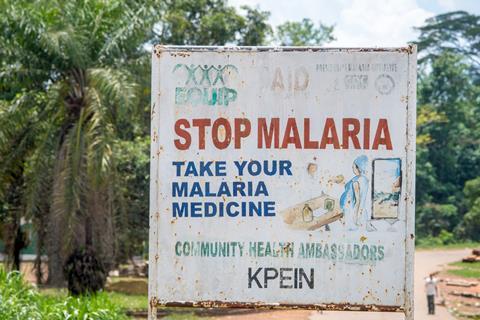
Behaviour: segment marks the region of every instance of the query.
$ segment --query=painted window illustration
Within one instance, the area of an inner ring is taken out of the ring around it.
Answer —
[[[397,219],[399,210],[399,202],[401,191],[401,160],[398,158],[390,158],[388,159],[374,159],[372,165],[373,169],[372,208],[372,219]]]

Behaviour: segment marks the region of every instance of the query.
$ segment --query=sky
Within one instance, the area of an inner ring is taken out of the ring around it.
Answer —
[[[463,10],[480,15],[480,0],[229,0],[229,3],[239,8],[241,5],[258,6],[261,10],[271,11],[270,22],[274,27],[286,21],[298,21],[304,18],[309,18],[316,22],[321,22],[328,25],[335,25],[334,35],[337,39],[327,46],[350,47],[365,46],[372,47],[403,46],[408,42],[416,39],[417,33],[413,27],[422,25],[427,18],[450,11]]]

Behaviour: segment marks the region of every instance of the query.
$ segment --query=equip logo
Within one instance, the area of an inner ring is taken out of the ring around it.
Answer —
[[[191,105],[227,106],[237,98],[237,90],[225,86],[226,82],[233,73],[238,74],[238,68],[231,64],[223,65],[212,65],[176,64],[172,71],[172,74],[179,75],[183,75],[185,79],[184,86],[176,87],[175,92],[175,104],[180,105],[193,104]]]

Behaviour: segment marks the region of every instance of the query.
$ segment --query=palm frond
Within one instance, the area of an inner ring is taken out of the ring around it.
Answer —
[[[59,64],[63,64],[64,68],[73,67],[78,67],[83,68],[87,66],[88,56],[88,51],[87,53],[88,46],[85,45],[88,41],[87,37],[79,30],[75,30],[73,26],[69,25],[63,25],[58,27],[56,26],[49,27],[45,32],[41,34],[39,41],[41,45],[50,56],[54,58],[52,62]]]
[[[53,180],[53,168],[55,156],[54,151],[59,143],[59,138],[57,131],[52,121],[41,123],[42,130],[41,134],[37,137],[39,142],[37,146],[33,151],[32,155],[27,158],[26,161],[24,176],[25,176],[25,195],[24,193],[25,213],[27,218],[33,218],[45,213],[41,211],[49,204],[51,187]]]
[[[108,111],[111,118],[109,121],[114,122],[128,114],[137,101],[138,93],[137,95],[138,86],[131,78],[127,71],[112,68],[108,68],[92,68],[87,71],[88,84],[89,88],[95,89],[99,97],[103,98],[103,103],[108,106]]]
[[[87,129],[88,148],[87,153],[88,165],[87,172],[94,186],[98,186],[104,181],[108,181],[107,179],[112,169],[112,145],[114,137],[114,132],[109,111],[104,99],[101,96],[96,88],[89,87],[86,98],[87,104],[87,111],[89,115],[89,119]]]
[[[128,6],[124,6],[117,8],[111,7],[111,11],[105,15],[110,15],[110,21],[112,16],[116,16],[115,20],[115,24],[109,33],[109,37],[105,39],[105,43],[98,53],[98,59],[101,61],[111,61],[113,57],[120,57],[124,59],[131,53],[140,49],[147,37],[146,30],[149,30],[149,25],[153,25],[154,19],[158,17],[162,3],[146,1],[145,3],[132,3]]]
[[[29,152],[33,138],[35,134],[31,129],[31,124],[34,120],[35,116],[35,109],[30,107],[35,103],[36,93],[24,93],[12,101],[0,101],[0,177],[2,177],[2,181],[0,181],[0,195],[6,187],[23,169],[23,160],[25,156]]]

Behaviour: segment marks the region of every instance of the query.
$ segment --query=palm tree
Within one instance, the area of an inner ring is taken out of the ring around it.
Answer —
[[[0,205],[8,202],[7,196],[12,187],[20,187],[20,199],[14,210],[15,214],[33,220],[39,232],[46,236],[46,247],[49,260],[49,284],[62,285],[64,280],[62,268],[67,256],[77,248],[93,247],[108,269],[115,261],[115,219],[118,191],[116,184],[121,182],[117,173],[114,149],[123,136],[123,130],[129,128],[129,117],[136,112],[139,93],[132,70],[147,57],[145,46],[156,11],[154,5],[146,1],[112,0],[40,0],[34,1],[13,0],[0,2],[0,145]]]

